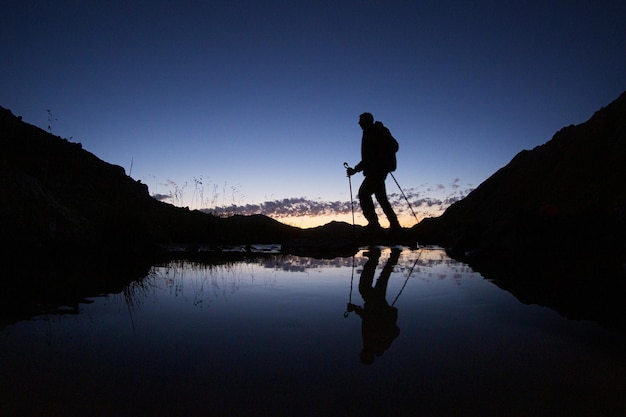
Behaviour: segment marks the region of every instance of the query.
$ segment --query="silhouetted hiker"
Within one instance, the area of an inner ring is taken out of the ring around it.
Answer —
[[[397,325],[397,309],[389,305],[386,299],[386,292],[389,278],[394,267],[398,261],[401,250],[397,248],[393,248],[390,256],[374,286],[372,286],[376,269],[381,253],[379,248],[372,248],[364,255],[369,258],[363,269],[359,283],[359,291],[364,301],[364,306],[360,307],[350,303],[348,305],[348,311],[353,311],[362,318],[362,331],[363,347],[360,353],[360,359],[363,364],[372,364],[376,356],[381,356],[391,345],[394,339],[399,335],[400,331]]]
[[[391,230],[396,231],[402,229],[388,199],[386,193],[385,180],[389,172],[396,170],[396,159],[395,154],[399,148],[398,143],[387,128],[379,121],[374,122],[374,116],[369,113],[362,113],[359,119],[359,124],[363,131],[361,146],[361,161],[353,168],[347,168],[347,175],[351,176],[358,172],[363,172],[365,178],[359,189],[358,195],[363,214],[368,222],[366,227],[368,231],[376,232],[381,230],[372,199],[373,193],[377,200],[390,223]]]

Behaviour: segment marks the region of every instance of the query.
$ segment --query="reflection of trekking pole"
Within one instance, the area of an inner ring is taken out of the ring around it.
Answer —
[[[353,284],[355,265],[355,257],[353,254],[352,259],[352,269],[350,285],[349,300],[348,302],[346,312],[345,310],[344,317],[346,318],[348,317],[350,312],[353,311],[352,306],[352,294]]]
[[[416,214],[413,209],[408,199],[399,184],[392,172],[390,172],[391,176],[397,185],[401,192],[409,207],[417,222],[419,223],[419,221]]]
[[[423,251],[420,247],[420,251],[415,261],[406,278],[404,283],[399,292],[393,301],[391,305],[393,307],[398,299],[402,293],[407,284],[408,281],[412,274],[414,269],[418,262],[423,252]]]
[[[354,206],[352,194],[351,179],[349,175],[348,177],[349,181],[350,193],[351,206],[352,214],[352,218],[353,232],[354,230],[355,225],[354,212]],[[343,166],[347,169],[350,168],[347,162],[344,162]]]

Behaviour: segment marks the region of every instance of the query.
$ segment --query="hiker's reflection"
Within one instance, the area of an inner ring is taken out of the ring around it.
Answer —
[[[381,356],[391,345],[394,339],[399,335],[400,331],[397,325],[397,309],[389,304],[386,299],[386,292],[389,278],[394,267],[398,261],[401,250],[396,248],[392,249],[390,256],[374,286],[374,277],[381,253],[379,248],[371,248],[365,254],[368,258],[361,275],[359,283],[359,291],[364,301],[363,307],[348,303],[348,311],[353,311],[362,318],[362,329],[363,347],[360,354],[361,363],[372,364],[376,356]]]

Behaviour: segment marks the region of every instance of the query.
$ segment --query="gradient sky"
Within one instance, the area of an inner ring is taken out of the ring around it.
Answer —
[[[103,160],[123,167],[132,177],[149,185],[152,194],[171,194],[183,205],[258,205],[267,201],[299,199],[321,203],[350,201],[343,161],[353,165],[359,161],[361,132],[357,116],[366,110],[385,123],[400,143],[396,178],[412,199],[436,199],[457,195],[479,185],[521,151],[545,143],[562,127],[583,122],[626,89],[626,2],[614,1],[192,1],[23,1],[5,1],[0,16],[0,104],[28,122],[76,142]],[[354,195],[362,178],[359,173],[352,181]],[[390,178],[387,190],[398,192]]]

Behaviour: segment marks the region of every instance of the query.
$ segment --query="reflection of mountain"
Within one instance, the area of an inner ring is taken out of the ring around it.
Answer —
[[[368,260],[363,253],[368,249],[362,249],[354,254],[354,259],[350,257],[320,258],[307,256],[285,255],[285,254],[269,257],[259,258],[257,262],[265,268],[294,272],[306,272],[317,269],[324,268],[334,268],[351,267],[354,260],[355,266],[359,267]],[[416,265],[424,267],[432,268],[438,265],[448,265],[458,263],[448,258],[442,250],[433,250],[425,249],[413,250],[406,248],[406,249],[397,265],[397,269],[403,271],[407,271]],[[383,250],[381,258],[383,262],[389,255],[389,250]],[[420,250],[427,254],[419,255]],[[417,258],[417,265],[414,264]]]

